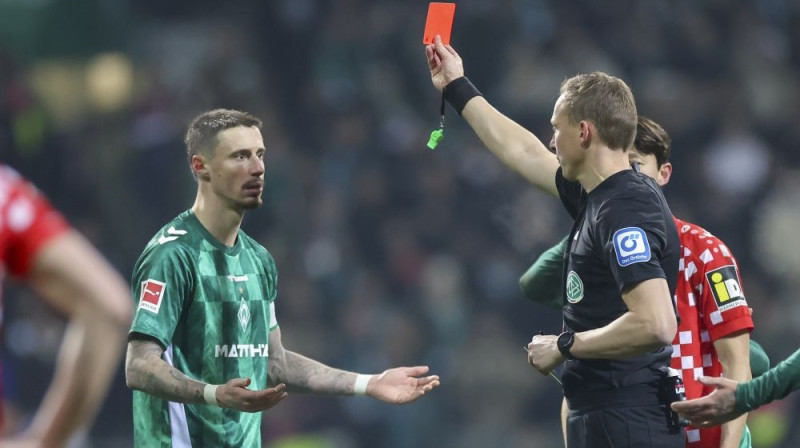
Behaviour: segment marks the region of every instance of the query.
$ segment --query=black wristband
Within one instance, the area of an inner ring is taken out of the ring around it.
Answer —
[[[469,100],[477,96],[483,96],[480,92],[469,80],[466,76],[462,76],[462,77],[455,79],[445,86],[443,92],[445,100],[461,115],[464,108]]]

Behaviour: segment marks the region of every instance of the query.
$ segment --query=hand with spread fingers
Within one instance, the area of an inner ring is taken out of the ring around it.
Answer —
[[[736,402],[735,393],[738,382],[730,379],[711,377],[702,377],[698,379],[703,384],[717,388],[712,393],[701,398],[679,402],[672,403],[671,408],[697,427],[705,427],[718,425],[737,418],[742,412],[737,411],[735,406]]]
[[[440,385],[439,375],[422,376],[429,372],[429,366],[416,366],[414,367],[400,367],[389,369],[378,375],[373,376],[368,383],[366,393],[369,396],[384,402],[394,404],[404,404],[413,402]]]
[[[217,388],[216,393],[217,402],[220,407],[234,409],[245,412],[260,412],[271,408],[275,406],[281,401],[288,396],[285,384],[281,383],[274,387],[261,390],[252,390],[247,388],[252,381],[248,378],[236,378]]]

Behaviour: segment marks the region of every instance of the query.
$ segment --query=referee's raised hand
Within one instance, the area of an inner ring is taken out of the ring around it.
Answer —
[[[439,34],[434,38],[434,43],[426,46],[426,54],[431,74],[432,82],[437,90],[442,91],[446,85],[454,80],[464,76],[464,71],[462,59],[454,49],[449,45],[444,45]]]

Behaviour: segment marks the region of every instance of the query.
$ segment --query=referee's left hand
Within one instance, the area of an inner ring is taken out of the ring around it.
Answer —
[[[548,375],[553,369],[564,362],[565,358],[558,349],[557,344],[558,335],[534,335],[528,346],[528,362],[538,371],[544,375]]]

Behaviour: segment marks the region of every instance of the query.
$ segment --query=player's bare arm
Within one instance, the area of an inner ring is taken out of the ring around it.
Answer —
[[[270,359],[268,376],[270,385],[278,381],[286,383],[289,391],[295,392],[334,395],[351,395],[355,393],[355,385],[358,374],[333,368],[294,352],[285,349],[281,339],[280,328],[277,327],[270,331],[269,355]],[[387,403],[400,404],[411,403],[439,385],[439,377],[435,375],[425,376],[429,370],[427,366],[417,366],[415,367],[400,367],[387,370],[378,375],[372,375],[367,384],[366,395]]]
[[[477,96],[468,101],[461,114],[481,140],[504,164],[524,177],[535,186],[553,195],[558,196],[555,183],[555,174],[559,166],[557,158],[539,138],[491,106],[483,97]],[[441,39],[437,36],[434,44],[426,46],[426,54],[433,84],[440,92],[451,82],[464,76],[463,62],[457,52],[449,45],[442,44]]]
[[[36,256],[30,278],[30,284],[44,300],[68,316],[69,322],[58,358],[54,378],[26,436],[39,440],[40,446],[60,447],[75,430],[90,423],[100,406],[118,365],[118,360],[124,346],[125,333],[130,321],[131,307],[125,282],[90,244],[84,237],[72,230],[57,237],[42,247]]]
[[[269,346],[269,353],[268,380],[269,384],[286,383],[289,392],[341,395],[353,394],[354,385],[357,374],[333,368],[294,352],[285,349],[282,343],[280,327],[276,327],[270,331]]]
[[[199,404],[205,403],[203,391],[206,384],[192,379],[168,364],[162,359],[163,349],[160,344],[152,340],[136,338],[129,341],[125,366],[126,382],[129,388],[142,391],[171,401],[184,403]]]
[[[45,245],[37,255],[30,280],[31,286],[51,305],[68,315],[84,303],[96,309],[91,313],[96,317],[111,321],[124,334],[130,324],[132,311],[127,284],[82,235],[75,231],[69,231]],[[89,271],[93,275],[85,275]]]
[[[653,278],[636,284],[622,293],[622,297],[629,311],[603,328],[577,333],[570,353],[577,358],[598,359],[617,359],[635,356],[671,344],[677,331],[677,322],[667,282],[661,278]]]
[[[206,404],[204,391],[207,384],[190,378],[161,359],[163,348],[156,341],[144,339],[133,339],[129,342],[126,360],[126,380],[128,387],[160,397],[170,401],[195,404]],[[286,397],[285,385],[279,384],[272,388],[256,391],[248,389],[250,378],[237,378],[217,387],[215,394],[218,406],[248,412],[259,412],[273,407]]]
[[[749,347],[750,333],[746,330],[742,330],[714,341],[714,346],[723,369],[723,373],[726,378],[741,382],[747,381],[752,378],[750,367]],[[746,423],[747,413],[722,426],[720,448],[735,448],[739,446],[739,442]]]

